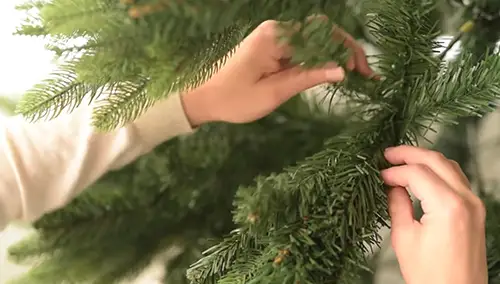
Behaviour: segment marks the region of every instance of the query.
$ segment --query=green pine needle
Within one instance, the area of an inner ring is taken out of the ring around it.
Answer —
[[[460,117],[491,111],[490,103],[500,98],[500,60],[491,53],[481,62],[466,54],[450,65],[441,62],[435,55],[440,27],[436,12],[437,0],[382,0],[361,12],[369,18],[368,29],[381,52],[376,65],[386,80],[376,81],[349,74],[347,82],[327,87],[332,91],[343,90],[345,98],[355,105],[356,115],[343,118],[327,116],[326,121],[290,104],[260,121],[244,125],[213,124],[203,126],[192,136],[172,140],[118,172],[109,173],[69,206],[46,216],[36,223],[38,235],[11,249],[10,254],[18,261],[39,261],[40,265],[21,278],[19,283],[52,283],[73,282],[110,283],[136,275],[159,252],[179,243],[186,249],[166,267],[176,279],[194,284],[237,283],[354,283],[362,270],[368,270],[366,255],[380,243],[379,229],[388,222],[385,188],[379,176],[380,170],[388,166],[381,153],[388,146],[414,143],[434,122],[451,123]],[[128,6],[113,0],[86,0],[79,5],[67,0],[52,0],[38,7],[42,28],[37,24],[22,30],[27,33],[52,35],[52,49],[60,50],[71,64],[63,67],[51,79],[28,92],[19,106],[20,113],[33,120],[56,117],[63,109],[73,110],[87,97],[96,103],[93,122],[99,129],[110,130],[137,118],[154,102],[169,93],[198,86],[216,72],[241,38],[266,19],[303,21],[313,13],[326,13],[332,20],[341,19],[347,5],[343,1],[254,0],[169,2],[169,8],[132,20],[127,13]],[[334,60],[344,63],[348,54],[341,44],[330,41],[333,21],[313,22],[302,26],[311,39],[306,41],[301,32],[290,37],[296,52],[293,61],[313,66]],[[184,279],[177,269],[205,250],[203,257],[191,266]],[[86,36],[87,43],[75,49],[68,41]],[[496,267],[495,257],[490,257],[491,267]],[[212,238],[219,240],[212,244],[205,241]]]

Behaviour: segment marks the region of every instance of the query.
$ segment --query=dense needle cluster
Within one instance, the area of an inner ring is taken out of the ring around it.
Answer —
[[[343,118],[311,109],[298,97],[264,119],[247,125],[212,124],[202,127],[195,135],[170,141],[122,170],[108,174],[67,207],[46,216],[36,223],[37,234],[12,248],[10,254],[20,262],[36,260],[38,264],[19,283],[62,283],[66,281],[108,284],[134,275],[147,265],[154,255],[175,244],[182,250],[166,264],[166,283],[220,284],[247,283],[354,283],[366,264],[366,255],[381,241],[377,231],[388,222],[385,190],[378,172],[387,165],[381,152],[388,146],[416,143],[418,137],[430,129],[432,123],[449,123],[458,118],[490,111],[493,103],[500,97],[500,59],[491,54],[479,61],[467,51],[449,65],[435,56],[440,28],[437,0],[381,0],[355,7],[340,1],[252,0],[119,1],[115,0],[48,0],[25,6],[38,12],[19,30],[22,34],[49,36],[51,49],[62,57],[61,67],[50,79],[36,86],[22,98],[18,111],[30,119],[52,118],[79,105],[84,97],[103,102],[94,114],[94,124],[102,130],[109,130],[133,120],[154,102],[170,93],[197,86],[216,72],[234,46],[255,26],[267,19],[304,22],[309,15],[328,14],[330,21],[310,21],[291,39],[296,51],[293,59],[314,66],[334,59],[342,63],[346,55],[341,44],[330,41],[334,24],[352,23],[352,18],[367,20],[365,30],[381,51],[375,66],[384,79],[379,81],[350,74],[343,84],[328,86],[329,93],[341,93],[353,108]],[[491,264],[500,257],[491,250]],[[304,41],[304,30],[310,39]]]

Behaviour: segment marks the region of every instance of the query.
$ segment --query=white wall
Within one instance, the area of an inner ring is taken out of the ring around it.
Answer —
[[[16,27],[21,21],[23,17],[22,13],[14,9],[15,5],[22,3],[24,1],[14,0],[0,0],[0,95],[19,95],[41,80],[45,78],[52,68],[51,59],[51,54],[44,49],[44,44],[42,40],[38,38],[34,38],[17,36],[12,35]],[[6,256],[6,249],[21,238],[28,233],[28,229],[20,226],[12,226],[0,233],[0,283],[6,283],[7,279],[23,271],[23,268],[7,263]]]
[[[0,94],[18,94],[28,89],[34,84],[45,78],[52,68],[51,63],[51,54],[45,50],[43,41],[39,38],[24,37],[12,35],[16,28],[21,22],[23,18],[22,13],[14,9],[15,5],[24,2],[19,0],[2,0],[0,3]]]

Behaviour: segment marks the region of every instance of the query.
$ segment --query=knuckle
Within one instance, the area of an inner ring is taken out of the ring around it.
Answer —
[[[452,166],[456,168],[460,168],[460,167],[459,163],[454,160],[450,159],[447,160],[452,164]]]
[[[411,230],[407,230],[409,228],[399,229],[392,228],[390,232],[391,245],[395,252],[398,252],[405,249],[409,247],[409,244],[413,243],[412,238],[413,240],[413,233],[415,233]]]
[[[453,219],[456,219],[464,221],[468,221],[472,216],[472,210],[470,210],[470,206],[465,199],[457,195],[454,195],[448,198],[447,204],[446,211],[449,217]]]
[[[429,159],[432,161],[440,162],[447,161],[449,160],[441,153],[436,151],[430,151],[429,155]]]
[[[411,171],[415,173],[415,175],[420,176],[427,175],[431,170],[428,166],[421,164],[415,164],[410,166]]]
[[[281,66],[280,62],[277,60],[270,60],[269,63],[269,68],[271,72],[275,72],[280,70]]]
[[[484,223],[486,219],[487,210],[485,205],[483,201],[478,197],[474,195],[472,199],[473,206],[474,206],[478,221]]]

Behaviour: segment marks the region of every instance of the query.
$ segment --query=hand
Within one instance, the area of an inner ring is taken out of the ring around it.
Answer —
[[[386,184],[393,187],[389,193],[389,211],[392,223],[391,239],[394,250],[399,261],[401,271],[406,283],[411,284],[487,284],[487,271],[485,233],[485,209],[481,201],[470,189],[470,184],[456,162],[447,159],[439,153],[406,145],[386,150],[385,157],[390,163],[400,165],[383,171],[382,176]],[[410,189],[421,202],[424,214],[419,223],[414,219],[412,203],[405,187]]]
[[[234,123],[244,123],[254,121],[267,115],[295,95],[307,89],[326,82],[338,82],[344,79],[344,70],[332,62],[321,68],[305,69],[299,66],[291,66],[287,64],[292,54],[291,47],[278,41],[278,22],[272,21],[266,21],[253,31],[240,45],[224,67],[207,82],[193,91],[182,95],[186,114],[194,126],[211,121],[224,121]],[[344,45],[353,50],[353,55],[347,63],[347,68],[354,69],[366,76],[371,76],[373,72],[368,65],[364,51],[351,36],[339,29],[335,29],[334,40],[345,40]]]

